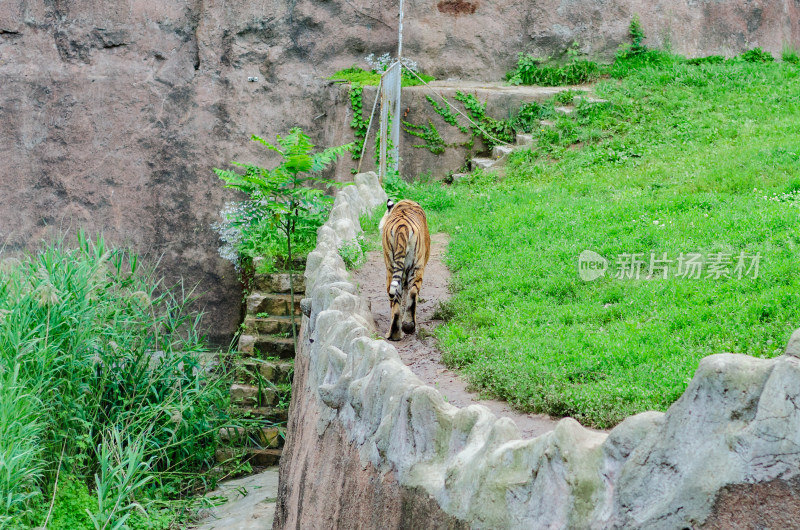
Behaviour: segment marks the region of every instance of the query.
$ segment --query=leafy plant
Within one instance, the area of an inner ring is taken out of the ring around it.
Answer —
[[[113,426],[96,449],[101,473],[95,475],[97,509],[89,515],[95,530],[117,530],[124,527],[134,508],[144,512],[143,508],[134,500],[135,494],[154,478],[147,473],[148,466],[144,459],[145,450],[144,442],[147,432],[142,433],[137,440],[124,439],[123,435]]]
[[[576,96],[577,96],[585,92],[580,90],[567,89],[556,94],[553,98],[555,102],[564,105],[568,105],[572,104]]]
[[[426,99],[434,109],[436,113],[442,117],[445,122],[459,129],[462,133],[466,133],[469,131],[469,127],[461,124],[458,120],[458,115],[451,111],[446,99],[444,97],[445,104],[443,105],[439,104],[432,96],[426,94]]]
[[[544,106],[535,102],[531,102],[521,106],[516,115],[511,121],[511,128],[517,133],[529,133],[533,131],[547,112]],[[573,94],[573,91],[567,91]]]
[[[741,54],[741,58],[746,62],[759,63],[763,63],[774,62],[774,57],[770,53],[763,50],[759,47],[756,47]]]
[[[266,222],[273,230],[282,234],[287,254],[287,263],[293,264],[293,242],[296,232],[315,231],[323,223],[333,199],[311,185],[330,187],[338,185],[330,179],[315,176],[343,154],[353,149],[353,144],[329,148],[317,153],[312,153],[314,146],[300,128],[293,128],[286,137],[277,136],[277,146],[255,135],[251,138],[267,148],[280,154],[283,160],[277,167],[270,169],[251,164],[233,162],[234,165],[244,169],[243,174],[229,170],[213,169],[219,178],[225,182],[225,187],[238,190],[248,195],[253,210],[257,212],[257,222]],[[293,267],[289,266],[291,306],[295,304]],[[292,311],[292,332],[296,349],[297,344],[295,315]]]
[[[632,42],[630,50],[630,53],[635,55],[637,54],[644,53],[647,49],[643,42],[646,37],[640,22],[639,16],[635,14],[632,18],[629,27],[629,32]]]
[[[387,171],[387,175],[384,179],[383,186],[387,196],[395,200],[399,200],[404,198],[409,186],[396,171]]]
[[[345,264],[346,268],[351,270],[359,268],[365,262],[369,244],[362,232],[356,239],[344,243],[339,247],[338,252]]]
[[[621,45],[616,54],[616,59],[621,60],[630,59],[647,53],[649,50],[643,43],[646,37],[639,18],[635,13],[629,24],[629,36],[631,39],[631,43]]]

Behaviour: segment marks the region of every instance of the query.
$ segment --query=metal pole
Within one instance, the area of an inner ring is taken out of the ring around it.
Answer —
[[[403,30],[404,6],[404,0],[400,0],[399,11],[398,38],[398,55],[397,76],[393,116],[391,138],[393,147],[391,152],[392,158],[392,166],[395,171],[399,171],[400,134],[401,110],[402,60]]]
[[[387,128],[389,104],[388,95],[386,88],[387,84],[382,82],[383,88],[378,95],[381,99],[380,125],[379,138],[380,143],[379,150],[379,181],[382,186],[386,174],[386,147],[388,142],[387,139]]]
[[[400,0],[399,9],[399,27],[398,34],[399,32],[398,41],[398,60],[402,61],[402,54],[403,32],[403,19],[404,13],[403,8],[404,4],[403,0]]]

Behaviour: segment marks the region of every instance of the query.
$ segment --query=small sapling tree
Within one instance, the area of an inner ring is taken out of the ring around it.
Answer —
[[[343,154],[353,149],[353,143],[326,149],[318,153],[312,153],[314,146],[300,128],[292,128],[287,136],[277,136],[276,146],[255,135],[251,139],[280,154],[283,160],[276,168],[268,169],[256,165],[236,162],[231,163],[244,169],[243,173],[231,170],[213,169],[217,176],[225,182],[225,187],[239,190],[248,195],[251,215],[241,222],[254,223],[267,222],[285,238],[287,256],[285,262],[289,274],[292,330],[295,348],[297,348],[296,323],[294,312],[295,303],[293,255],[293,242],[299,233],[313,231],[323,222],[333,200],[321,188],[341,185],[329,179],[319,177],[318,173],[327,167]]]

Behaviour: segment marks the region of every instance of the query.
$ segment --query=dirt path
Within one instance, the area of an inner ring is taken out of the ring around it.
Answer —
[[[506,402],[488,399],[481,399],[477,393],[467,391],[467,384],[458,374],[446,368],[441,362],[441,354],[435,347],[433,338],[418,339],[421,330],[431,331],[442,322],[431,319],[439,302],[449,299],[448,282],[451,274],[442,262],[448,241],[447,234],[439,233],[432,236],[431,256],[425,270],[424,281],[418,302],[417,332],[393,343],[405,364],[425,383],[435,388],[453,405],[463,407],[476,403],[486,406],[496,415],[511,418],[517,425],[525,438],[534,437],[553,430],[557,420],[546,415],[526,414],[513,411]],[[352,274],[362,293],[370,303],[373,317],[380,335],[385,335],[389,325],[389,304],[386,292],[386,274],[382,250],[368,252],[368,262]]]

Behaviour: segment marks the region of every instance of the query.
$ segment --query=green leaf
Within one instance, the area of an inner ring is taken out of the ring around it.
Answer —
[[[313,163],[312,162],[312,158],[306,154],[295,154],[288,157],[285,163],[286,166],[290,171],[295,173],[300,172],[306,172],[312,170]]]

